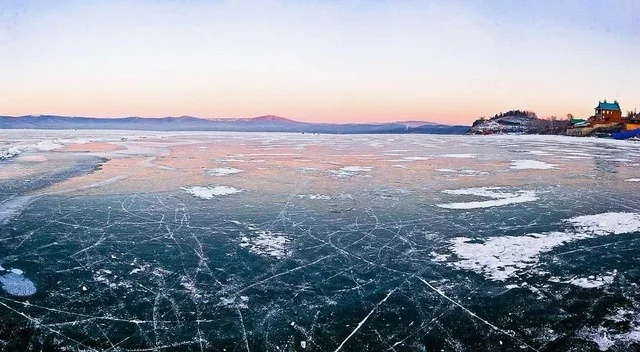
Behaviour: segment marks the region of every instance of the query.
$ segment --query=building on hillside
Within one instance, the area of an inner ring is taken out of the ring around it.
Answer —
[[[599,103],[595,110],[595,115],[590,118],[591,122],[594,124],[600,124],[623,123],[627,120],[623,118],[621,109],[619,104],[615,99],[613,103],[609,103],[606,99]]]

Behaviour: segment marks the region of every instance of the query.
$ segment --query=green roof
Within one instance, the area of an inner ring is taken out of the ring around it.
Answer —
[[[598,107],[597,105],[596,110],[601,110],[599,109],[606,110],[614,110],[621,111],[621,109],[618,102],[616,101],[612,102],[614,103],[608,103],[606,100],[602,102],[599,102]]]

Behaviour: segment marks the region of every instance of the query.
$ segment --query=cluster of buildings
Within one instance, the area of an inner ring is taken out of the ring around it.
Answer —
[[[569,127],[567,130],[567,135],[582,136],[587,136],[601,133],[605,134],[618,133],[624,131],[630,131],[637,130],[640,135],[640,115],[631,113],[624,116],[617,100],[608,103],[606,99],[604,101],[600,101],[595,108],[595,114],[587,119],[572,119]]]

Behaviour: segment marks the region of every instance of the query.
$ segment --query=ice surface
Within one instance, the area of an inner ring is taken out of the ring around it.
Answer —
[[[639,200],[633,185],[640,159],[637,142],[600,139],[534,136],[334,135],[194,132],[0,130],[0,151],[17,150],[21,154],[0,161],[0,273],[6,288],[0,290],[0,350],[210,351],[407,351],[521,351],[632,351],[640,349],[640,273]],[[508,169],[514,160],[532,159],[545,169]]]
[[[0,203],[0,225],[7,223],[10,220],[14,218],[19,216],[25,208],[26,208],[35,200],[35,196],[19,196]]]

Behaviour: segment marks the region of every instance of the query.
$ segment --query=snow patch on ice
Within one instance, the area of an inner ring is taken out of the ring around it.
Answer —
[[[565,283],[570,284],[584,288],[597,288],[613,283],[614,280],[617,274],[617,270],[606,273],[602,275],[591,275],[587,277],[573,277],[569,279],[562,279],[557,277],[553,277],[549,278],[549,282],[561,283]]]
[[[332,198],[333,197],[324,195],[316,194],[304,194],[302,195],[298,195],[299,198],[314,200],[331,200]]]
[[[373,169],[372,167],[356,166],[345,166],[347,167],[343,167],[336,171],[332,171],[336,176],[341,177],[350,177],[360,173],[368,172],[372,170]]]
[[[445,173],[457,173],[463,176],[470,176],[483,175],[488,174],[488,172],[475,170],[467,169],[458,170],[446,168],[439,168],[434,170],[437,171]]]
[[[224,196],[239,193],[244,191],[230,186],[216,186],[212,187],[196,186],[191,187],[182,187],[181,189],[187,193],[199,198],[208,200],[220,196]]]
[[[441,155],[442,157],[451,158],[476,158],[477,156],[476,154],[460,153],[456,154],[445,154]]]
[[[472,239],[464,237],[453,238],[449,242],[450,251],[458,258],[453,261],[445,261],[447,265],[457,269],[469,270],[483,275],[491,280],[502,281],[515,277],[522,272],[538,264],[540,255],[564,244],[584,239],[613,234],[631,233],[640,231],[640,214],[634,213],[606,213],[592,215],[580,216],[565,220],[574,227],[563,232],[535,233],[520,236],[510,236],[492,237],[484,239]],[[591,282],[579,279],[569,283],[586,285]],[[609,278],[602,277],[602,281],[606,282]],[[444,261],[435,256],[436,261]]]
[[[224,167],[222,168],[216,168],[208,170],[207,174],[211,176],[224,176],[228,175],[235,174],[242,172],[243,170],[231,167]]]
[[[1,288],[6,292],[11,295],[18,296],[28,296],[32,295],[36,292],[36,288],[33,282],[24,276],[22,270],[16,269],[12,269],[10,272],[0,276],[0,280]]]
[[[578,216],[564,221],[574,225],[578,231],[586,232],[587,234],[601,236],[601,235],[631,233],[636,232],[640,230],[640,214],[634,213],[619,213],[609,212],[611,213],[605,213],[592,215]]]
[[[596,329],[588,328],[582,329],[577,335],[583,338],[595,342],[598,347],[599,351],[607,351],[611,347],[615,345],[615,341],[611,339],[608,330],[601,326]]]
[[[535,160],[512,160],[510,168],[513,169],[520,169],[518,170],[527,169],[536,169],[543,170],[556,169],[558,165],[557,165]]]
[[[640,182],[640,178],[630,178],[632,179],[627,179],[623,181],[630,182]]]
[[[38,142],[35,146],[36,149],[42,151],[50,151],[62,148],[65,145],[57,143],[53,141],[41,141],[43,142]]]
[[[502,188],[496,187],[480,187],[476,188],[470,188],[454,190],[444,190],[443,193],[455,195],[469,195],[490,198],[493,200],[479,201],[461,202],[438,204],[438,207],[449,209],[469,209],[486,208],[527,202],[536,201],[538,198],[533,191],[527,191],[505,192],[499,190]]]
[[[241,239],[240,246],[247,249],[253,253],[264,256],[270,256],[277,259],[281,259],[287,256],[287,248],[290,240],[282,234],[278,233],[274,233],[261,230],[250,236],[242,236]]]
[[[410,161],[420,161],[429,160],[432,158],[428,157],[411,156],[409,157],[403,157],[402,159]]]
[[[550,153],[545,151],[539,150],[532,150],[528,151],[529,154],[538,155],[549,155]]]

